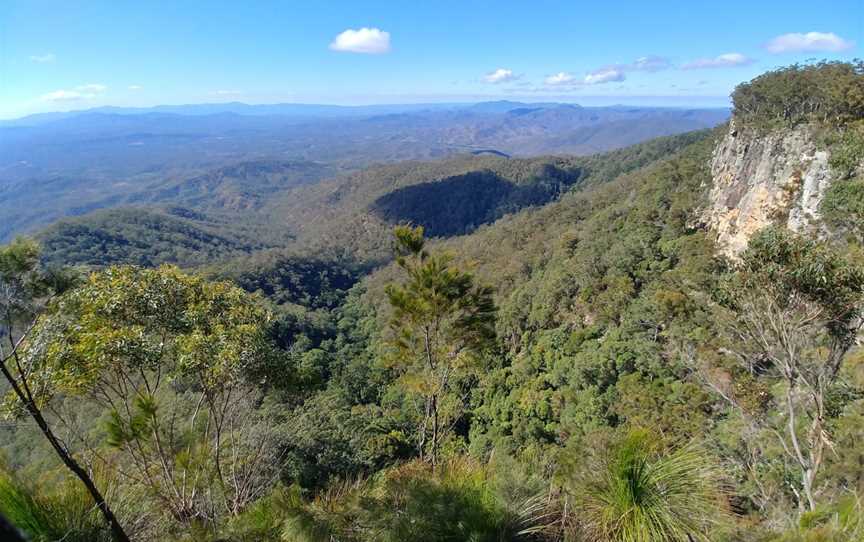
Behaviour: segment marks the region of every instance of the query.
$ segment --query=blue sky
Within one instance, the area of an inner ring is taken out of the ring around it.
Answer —
[[[620,103],[680,105],[724,105],[733,86],[768,69],[812,58],[847,59],[864,56],[864,0],[707,2],[684,1],[436,1],[348,2],[190,1],[77,1],[1,0],[0,5],[0,119],[38,112],[77,109],[106,105],[136,106],[231,101],[254,103],[294,102],[347,104],[468,101],[492,99],[559,100],[589,104]]]

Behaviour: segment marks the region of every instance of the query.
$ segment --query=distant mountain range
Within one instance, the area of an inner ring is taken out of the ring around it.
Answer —
[[[245,206],[258,207],[276,192],[380,163],[434,159],[461,154],[489,153],[503,156],[528,157],[551,154],[586,155],[617,149],[660,136],[712,127],[728,119],[727,109],[684,109],[622,106],[585,108],[574,104],[498,101],[473,104],[432,104],[349,106],[293,104],[251,105],[241,103],[164,106],[149,108],[102,108],[66,113],[48,113],[0,123],[0,241],[67,216],[128,204],[178,204],[208,210]]]
[[[267,116],[272,115],[308,118],[347,118],[411,112],[471,108],[475,107],[484,112],[503,112],[525,106],[521,102],[503,101],[495,101],[478,104],[460,103],[443,103],[343,106],[339,105],[282,103],[276,104],[248,104],[239,102],[169,105],[162,105],[150,107],[125,107],[107,106],[67,112],[52,112],[35,114],[16,119],[0,121],[0,126],[35,126],[59,120],[93,114],[136,115],[155,113],[163,113],[181,115],[210,115],[228,113],[239,115]],[[533,108],[542,104],[532,104]]]
[[[228,114],[255,116],[275,116],[309,118],[354,118],[393,114],[461,110],[489,114],[504,113],[515,110],[552,109],[565,105],[571,107],[582,107],[576,104],[553,102],[534,102],[530,103],[506,100],[475,103],[439,103],[391,104],[346,106],[342,105],[288,103],[266,104],[249,104],[238,102],[168,105],[161,105],[149,107],[129,107],[107,106],[64,112],[51,112],[34,114],[11,120],[0,120],[0,127],[23,126],[36,126],[61,120],[95,114],[118,115],[143,115],[157,113],[194,116]],[[615,105],[606,107],[610,109],[635,109],[631,106]],[[665,109],[663,108],[634,108],[638,109]],[[721,111],[727,108],[716,108]]]

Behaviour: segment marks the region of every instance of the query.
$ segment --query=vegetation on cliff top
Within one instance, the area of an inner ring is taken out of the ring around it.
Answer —
[[[784,126],[792,126],[806,122],[830,123],[834,125],[848,123],[864,117],[864,62],[823,61],[815,64],[797,64],[770,71],[736,87],[732,94],[733,106],[733,116],[747,125],[762,129]]]

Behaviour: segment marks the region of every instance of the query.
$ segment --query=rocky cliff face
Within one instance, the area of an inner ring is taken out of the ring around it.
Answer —
[[[738,129],[732,120],[729,130],[714,150],[711,166],[713,184],[709,193],[709,202],[702,214],[702,220],[716,234],[719,248],[722,253],[733,258],[745,249],[750,238],[757,230],[772,224],[784,224],[792,231],[819,231],[819,206],[831,181],[827,150],[818,148],[811,129],[806,126],[760,135]]]

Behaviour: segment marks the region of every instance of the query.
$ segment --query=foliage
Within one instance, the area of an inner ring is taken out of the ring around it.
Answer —
[[[260,394],[250,380],[272,354],[265,335],[268,315],[256,299],[228,283],[211,283],[169,267],[150,270],[116,266],[91,275],[87,283],[56,300],[25,343],[25,366],[38,403],[47,404],[58,394],[82,396],[106,409],[106,443],[118,452],[116,467],[121,476],[143,483],[166,513],[181,523],[212,519],[220,508],[235,515],[272,483],[275,478],[274,432],[257,406]]]
[[[677,353],[686,337],[701,338],[709,335],[710,318],[698,292],[710,286],[715,265],[709,238],[690,227],[691,210],[699,204],[699,186],[709,178],[706,166],[712,141],[706,138],[670,159],[588,191],[568,195],[558,203],[514,217],[449,246],[469,259],[479,260],[477,276],[498,285],[500,311],[498,333],[510,355],[485,378],[474,435],[486,430],[494,441],[520,447],[560,444],[573,434],[582,434],[604,425],[615,425],[628,417],[643,418],[650,413],[626,412],[618,396],[628,392],[627,400],[648,399],[645,388],[627,390],[618,380],[635,373],[637,381],[665,383],[666,389],[689,386],[682,381],[687,373]],[[681,408],[694,416],[713,411],[711,402],[688,394],[693,403]],[[671,415],[658,430],[669,435],[684,428]]]
[[[829,164],[838,180],[842,180],[847,179],[853,176],[862,164],[862,157],[864,157],[864,121],[858,120],[858,121],[846,127],[840,134],[831,146],[831,156],[829,159]]]
[[[278,238],[271,234],[262,235],[260,227],[248,226],[238,223],[225,223],[182,208],[163,209],[147,209],[130,207],[98,211],[81,217],[70,218],[59,221],[39,233],[38,238],[43,248],[44,258],[48,264],[104,266],[120,264],[131,264],[151,267],[167,263],[187,266],[200,265],[230,256],[244,254],[279,245]]]
[[[587,532],[591,540],[614,542],[647,542],[659,540],[689,542],[694,540],[705,541],[712,540],[720,523],[724,520],[722,488],[717,469],[706,455],[692,446],[685,446],[665,455],[658,454],[655,437],[648,432],[634,430],[615,441],[597,455],[586,449],[588,457],[580,454],[577,473],[572,480],[565,481],[574,492],[577,505],[574,521]]]
[[[7,403],[11,416],[27,414],[36,425],[41,434],[67,469],[73,473],[84,487],[110,529],[112,539],[116,542],[128,542],[128,535],[103,495],[96,485],[90,472],[83,468],[70,449],[50,426],[40,400],[40,383],[31,379],[35,360],[29,358],[25,352],[39,317],[39,312],[47,299],[62,292],[76,281],[74,274],[45,272],[38,264],[39,250],[33,242],[17,241],[8,246],[0,248],[0,350],[0,371],[4,378],[3,389],[8,389]]]
[[[334,539],[361,542],[406,542],[436,540],[492,541],[505,540],[531,540],[545,531],[549,518],[543,500],[533,496],[514,509],[507,506],[496,493],[489,470],[466,459],[446,460],[434,471],[424,462],[413,462],[380,473],[371,479],[335,487],[330,493],[320,496],[308,504],[296,499],[293,510],[289,510],[283,538],[288,540],[325,541]]]
[[[864,240],[864,179],[840,180],[833,183],[826,192],[820,208],[827,223],[840,231],[847,231],[857,240]]]
[[[110,530],[101,517],[91,497],[80,484],[67,479],[51,485],[45,484],[36,487],[17,476],[6,468],[0,468],[0,513],[29,536],[33,542],[52,542],[58,540],[64,540],[72,542],[95,542],[108,541],[112,539]]]
[[[861,310],[864,299],[864,271],[816,242],[798,237],[776,228],[768,228],[752,238],[739,264],[719,292],[721,303],[731,311],[724,319],[736,355],[750,376],[781,386],[776,405],[784,412],[785,424],[783,445],[790,461],[799,466],[801,478],[799,504],[816,510],[817,479],[825,454],[833,445],[829,433],[829,396],[835,388],[843,362],[861,327]],[[726,393],[728,397],[734,402],[734,393]]]
[[[797,64],[765,73],[748,82],[738,85],[732,94],[734,107],[733,116],[745,125],[761,129],[768,129],[781,126],[792,126],[805,122],[815,122],[835,124],[842,124],[864,118],[864,64],[860,61],[849,62],[833,61],[825,61],[813,64]]]
[[[421,457],[428,457],[433,466],[437,463],[440,446],[448,431],[463,414],[463,400],[459,395],[459,380],[470,373],[476,362],[473,358],[491,345],[495,338],[495,309],[490,288],[475,285],[472,276],[454,267],[448,255],[430,255],[424,248],[424,228],[403,226],[395,228],[397,263],[408,277],[404,284],[387,286],[386,292],[393,314],[390,326],[393,333],[392,343],[396,351],[394,362],[402,373],[401,381],[409,393],[416,393],[424,402],[418,430],[418,449]]]
[[[857,495],[851,495],[840,500],[834,505],[821,507],[815,511],[802,515],[799,527],[776,538],[771,538],[772,542],[841,542],[858,541],[864,537],[864,513],[861,500]]]
[[[299,246],[323,247],[343,259],[376,263],[387,261],[392,257],[389,248],[393,225],[410,221],[424,227],[429,235],[457,235],[470,232],[508,213],[514,213],[528,205],[537,205],[554,200],[565,190],[608,182],[620,175],[633,171],[705,137],[704,131],[661,138],[609,153],[580,157],[545,157],[525,159],[508,159],[486,156],[460,157],[432,162],[405,162],[372,167],[359,172],[295,191],[273,202],[269,210],[276,219],[297,233]],[[453,198],[452,190],[458,190],[460,197]],[[521,195],[531,195],[526,201]]]

